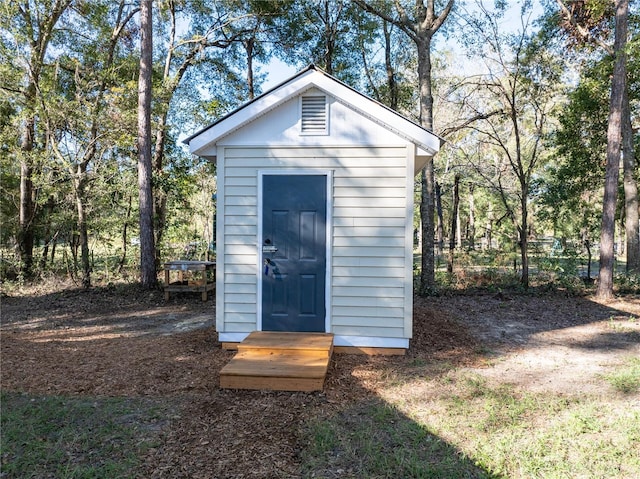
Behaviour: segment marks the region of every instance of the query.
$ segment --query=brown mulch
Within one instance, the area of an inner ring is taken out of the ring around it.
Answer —
[[[414,337],[410,351],[403,357],[334,355],[324,392],[307,393],[221,390],[218,386],[219,372],[234,354],[220,348],[214,326],[215,305],[212,301],[201,302],[198,295],[181,295],[165,303],[160,292],[147,292],[130,285],[84,291],[67,288],[44,292],[34,289],[6,294],[2,297],[1,338],[1,385],[3,391],[17,391],[37,395],[147,397],[165,400],[174,406],[176,414],[159,434],[156,447],[148,451],[138,476],[153,478],[271,478],[300,477],[300,457],[302,432],[309,420],[333,415],[362,399],[375,397],[377,388],[391,375],[411,375],[417,371],[441,371],[442,366],[474,362],[488,342],[517,344],[521,338],[562,321],[582,322],[606,318],[610,309],[584,300],[577,307],[565,298],[546,298],[543,310],[565,311],[564,315],[540,313],[540,298],[511,301],[490,297],[416,298],[414,310]],[[513,332],[508,328],[518,320],[529,327]]]

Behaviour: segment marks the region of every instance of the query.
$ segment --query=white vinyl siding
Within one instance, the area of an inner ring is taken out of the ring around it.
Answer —
[[[333,170],[332,272],[327,294],[331,294],[331,330],[334,334],[367,337],[411,338],[411,311],[404,298],[412,295],[412,271],[406,266],[411,263],[411,248],[407,251],[407,235],[412,238],[412,231],[407,231],[407,215],[411,213],[413,171],[407,169],[407,146],[396,147],[296,148],[228,147],[219,150],[220,178],[223,182],[224,205],[219,223],[225,243],[219,247],[223,255],[224,284],[218,283],[222,290],[218,292],[219,332],[250,332],[256,329],[258,323],[256,302],[258,297],[258,239],[257,180],[258,172],[273,169],[312,169]]]

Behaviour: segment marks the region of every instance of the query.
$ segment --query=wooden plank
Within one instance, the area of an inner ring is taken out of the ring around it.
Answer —
[[[333,335],[321,333],[267,332],[253,331],[241,344],[226,343],[222,346],[226,349],[237,348],[238,352],[220,372],[220,384],[221,388],[283,390],[288,391],[311,391],[322,390],[333,350]]]
[[[299,350],[306,350],[327,351],[331,348],[333,340],[333,335],[321,333],[274,332],[254,331],[240,344],[240,349],[276,349]]]
[[[221,375],[285,378],[324,378],[328,367],[329,357],[308,356],[297,353],[281,352],[266,352],[251,350],[239,350],[235,357],[221,370]]]
[[[220,387],[227,389],[240,389],[263,390],[286,391],[301,391],[306,392],[319,391],[323,390],[324,382],[324,378],[305,379],[297,378],[252,377],[232,376],[220,376]]]
[[[175,260],[177,261],[169,261],[164,263],[165,270],[178,271],[197,271],[214,270],[216,262],[204,261]]]

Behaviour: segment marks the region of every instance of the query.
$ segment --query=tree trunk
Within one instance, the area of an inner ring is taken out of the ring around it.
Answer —
[[[418,62],[418,74],[420,109],[419,113],[421,125],[428,130],[433,130],[433,106],[430,47],[432,37],[439,29],[447,18],[453,7],[454,0],[448,0],[439,14],[436,13],[436,2],[432,0],[421,0],[414,3],[414,20],[410,19],[400,1],[395,3],[398,18],[394,20],[386,13],[364,0],[354,0],[360,7],[394,24],[408,35],[416,45]],[[432,158],[423,169],[421,176],[422,185],[421,190],[422,194],[420,208],[422,227],[422,259],[419,294],[426,295],[435,292],[434,219],[434,208],[435,176]]]
[[[436,212],[438,220],[436,231],[436,255],[438,256],[442,255],[444,246],[444,222],[442,206],[441,189],[440,183],[436,182],[435,185],[435,192]]]
[[[118,272],[121,273],[123,272],[126,261],[127,252],[128,244],[128,226],[131,215],[132,207],[132,197],[133,196],[129,195],[127,211],[126,212],[125,220],[123,224],[122,237],[122,254],[121,258],[119,262]]]
[[[155,259],[153,216],[152,169],[151,142],[151,92],[152,62],[152,0],[141,0],[140,16],[141,34],[141,51],[138,90],[138,137],[137,141],[138,153],[138,174],[140,225],[140,255],[141,283],[143,287],[151,289],[157,286],[157,277]]]
[[[55,208],[55,199],[51,194],[47,201],[45,217],[44,241],[44,245],[40,261],[40,268],[43,272],[47,267],[47,263],[49,251],[49,248],[53,240],[51,229],[52,223],[51,219],[53,215]]]
[[[389,105],[393,110],[397,111],[399,98],[398,89],[395,73],[392,63],[391,46],[391,28],[389,22],[383,20],[383,28],[385,43],[385,67],[387,79],[387,85],[389,89]]]
[[[86,173],[78,167],[74,181],[77,216],[77,222],[78,238],[80,250],[80,259],[82,272],[81,281],[83,288],[90,288],[91,284],[90,273],[91,275],[91,266],[89,257],[88,232],[85,204]]]
[[[592,259],[591,244],[588,238],[584,240],[584,245],[587,251],[587,272],[586,281],[589,282],[591,281],[591,263]]]
[[[36,120],[35,113],[40,75],[54,28],[63,13],[71,5],[72,0],[58,0],[50,4],[42,16],[37,12],[31,10],[36,8],[29,2],[24,2],[17,8],[25,24],[23,30],[29,33],[28,41],[29,45],[28,71],[25,72],[26,82],[26,87],[23,91],[24,99],[24,112],[26,116],[22,128],[20,150],[20,192],[18,240],[18,248],[21,272],[26,277],[32,276],[33,270],[33,251],[35,239],[35,234],[33,221],[36,213],[36,205],[34,199],[33,172],[32,152],[34,148],[34,140]]]
[[[622,139],[622,119],[624,111],[623,100],[626,87],[626,55],[624,50],[626,44],[629,0],[617,0],[616,6],[614,53],[616,57],[612,79],[607,136],[607,153],[600,244],[600,264],[596,296],[600,299],[613,299],[614,250],[615,216],[619,175],[620,156]]]
[[[72,257],[73,263],[72,277],[75,281],[76,274],[78,269],[78,247],[79,243],[78,236],[75,232],[70,234],[69,239],[69,246]]]
[[[422,221],[422,264],[420,280],[420,295],[427,295],[435,292],[435,255],[434,240],[435,226],[434,222],[435,190],[435,170],[432,158],[423,169],[421,177],[422,181],[420,210]],[[430,37],[416,42],[418,52],[418,77],[420,97],[420,120],[423,127],[429,130],[433,129],[433,103],[431,73],[430,43]]]
[[[60,232],[56,232],[56,233],[53,238],[52,243],[50,259],[50,265],[54,265],[56,249],[58,234]]]
[[[420,209],[422,224],[421,232],[422,236],[422,265],[420,279],[420,288],[419,292],[422,296],[432,294],[435,290],[435,266],[434,243],[434,193],[433,189],[434,183],[434,168],[433,161],[429,160],[427,164],[423,169],[421,175],[421,200]]]
[[[490,250],[492,247],[492,234],[494,218],[493,207],[492,203],[489,203],[486,224],[485,232],[486,242],[486,248]]]
[[[158,182],[153,189],[153,212],[154,252],[156,268],[158,268],[161,262],[161,248],[167,220],[167,194],[166,189],[162,182]],[[167,117],[168,113],[165,109],[158,120],[153,158],[153,171],[157,178],[162,177],[164,170],[164,149],[166,141],[167,127]]]
[[[449,241],[449,257],[447,266],[447,270],[449,273],[453,273],[454,254],[457,241],[456,240],[458,229],[458,220],[459,198],[459,188],[460,176],[456,174],[454,178],[453,199],[453,207],[451,219],[451,229]]]
[[[625,88],[623,103],[622,136],[623,166],[623,179],[625,198],[625,222],[626,244],[626,269],[628,273],[640,273],[640,250],[638,198],[637,182],[635,176],[636,162],[633,141],[633,131],[631,121],[628,91],[629,89]]]
[[[325,71],[330,75],[334,75],[333,65],[333,61],[335,46],[334,47],[335,36],[332,30],[333,26],[331,25],[329,0],[324,0],[324,9],[325,35],[324,39],[325,43],[324,62]]]
[[[32,117],[26,119],[23,125],[23,129],[21,143],[20,178],[20,194],[19,217],[18,246],[21,273],[26,277],[31,277],[33,270],[33,259],[34,237],[33,219],[35,212],[35,204],[33,200],[33,180],[32,182],[33,169],[31,165],[31,157],[34,144],[35,126],[35,119]],[[34,94],[35,96],[35,86],[33,86]],[[28,91],[32,90],[31,86]]]
[[[525,204],[522,207],[521,222],[521,226],[519,229],[519,244],[522,270],[520,283],[526,288],[529,288],[529,278],[528,255],[528,212]],[[526,204],[526,196],[522,202]]]
[[[247,78],[248,96],[249,100],[255,99],[255,86],[253,66],[253,56],[255,41],[255,37],[252,37],[244,42],[247,58]]]
[[[474,186],[470,184],[469,189],[469,218],[467,238],[468,248],[471,251],[475,250],[475,236],[476,232],[475,223],[475,209]]]
[[[462,223],[460,214],[459,199],[459,192],[458,194],[458,204],[456,210],[456,246],[459,250],[462,249],[462,239],[463,237],[461,229],[462,227]]]

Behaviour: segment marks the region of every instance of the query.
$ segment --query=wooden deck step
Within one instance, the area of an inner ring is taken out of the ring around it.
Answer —
[[[269,350],[280,351],[284,350],[305,352],[310,354],[329,355],[333,345],[333,335],[324,333],[275,332],[254,331],[247,338],[238,345],[238,351],[255,350]]]
[[[230,362],[220,372],[220,384],[221,388],[246,389],[260,389],[294,391],[311,391],[322,390],[330,361],[333,347],[333,335],[320,333],[253,332],[238,347],[238,352]]]

